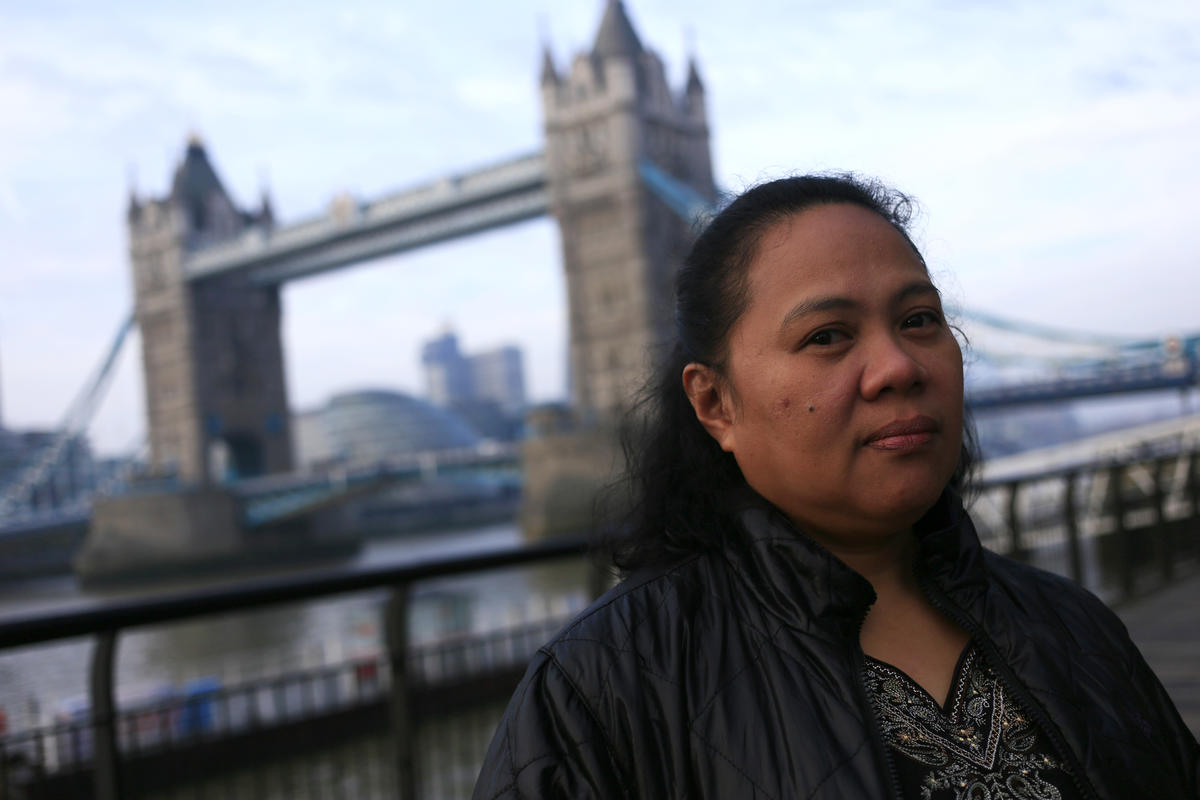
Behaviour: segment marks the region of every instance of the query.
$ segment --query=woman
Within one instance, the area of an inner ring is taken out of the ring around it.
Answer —
[[[742,194],[702,232],[677,278],[677,345],[654,385],[644,445],[629,454],[636,509],[615,560],[628,576],[540,651],[510,703],[486,759],[474,797],[638,798],[1196,798],[1200,749],[1115,616],[1093,596],[1061,578],[984,551],[958,499],[971,462],[964,440],[962,358],[923,260],[907,234],[908,198],[850,177],[811,176],[770,182]]]

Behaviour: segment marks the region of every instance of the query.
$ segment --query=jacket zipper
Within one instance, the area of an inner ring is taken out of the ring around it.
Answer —
[[[879,722],[866,688],[868,679],[865,655],[861,645],[861,631],[870,609],[869,605],[859,619],[858,634],[855,638],[855,645],[853,649],[857,678],[856,684],[859,701],[862,706],[867,721],[868,733],[876,752],[877,757],[883,761],[893,800],[904,800],[897,769],[893,758],[883,738]]]
[[[1070,765],[1070,775],[1077,789],[1082,797],[1101,800],[1099,795],[1084,775],[1083,766],[1074,752],[1067,744],[1059,728],[1055,725],[1001,656],[997,646],[970,617],[957,606],[941,588],[930,581],[917,569],[917,583],[933,606],[970,633],[984,651],[989,663],[1000,675],[1005,686],[1035,719],[1061,755]]]

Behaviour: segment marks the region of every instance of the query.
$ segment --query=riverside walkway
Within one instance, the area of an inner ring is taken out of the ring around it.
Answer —
[[[1147,596],[1123,605],[1116,610],[1149,664],[1163,683],[1193,734],[1200,736],[1200,574],[1194,574]]]

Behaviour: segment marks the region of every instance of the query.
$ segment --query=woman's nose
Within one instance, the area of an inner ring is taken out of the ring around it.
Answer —
[[[922,386],[926,379],[926,371],[922,365],[909,350],[905,342],[893,336],[880,336],[866,351],[867,360],[862,373],[861,382],[861,394],[866,399],[874,399],[886,392],[891,391],[904,394]]]

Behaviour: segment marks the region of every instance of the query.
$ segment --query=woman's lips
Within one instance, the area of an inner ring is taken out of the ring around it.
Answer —
[[[869,447],[879,450],[892,451],[906,451],[915,449],[930,442],[940,428],[934,419],[924,416],[917,416],[895,421],[886,425],[869,435],[864,444]]]

